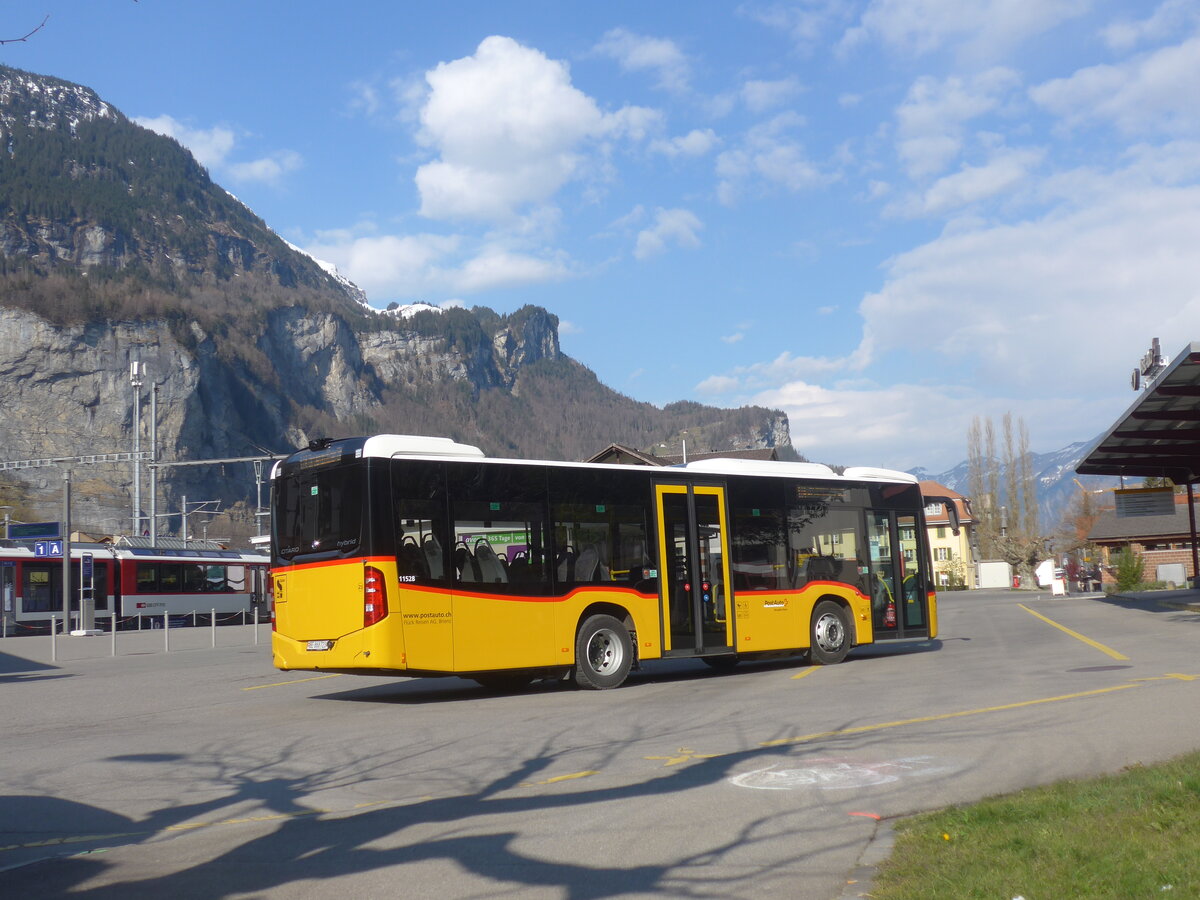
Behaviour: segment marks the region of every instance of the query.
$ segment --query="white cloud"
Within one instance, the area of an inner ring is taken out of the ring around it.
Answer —
[[[1066,204],[1039,219],[948,234],[892,260],[882,290],[865,297],[860,308],[866,324],[860,351],[872,361],[916,345],[942,365],[962,366],[963,380],[1014,392],[1037,391],[1052,374],[1055,391],[1096,391],[1113,376],[1113,358],[1134,357],[1149,336],[1146,328],[1188,336],[1200,331],[1200,261],[1194,249],[1200,242],[1200,186],[1156,186],[1130,172],[1079,180],[1073,187],[1084,191],[1071,207]]]
[[[430,92],[420,112],[420,141],[438,152],[438,158],[419,167],[414,178],[421,197],[421,213],[429,218],[504,221],[525,207],[548,202],[562,186],[580,173],[587,141],[609,136],[638,137],[654,124],[654,112],[630,106],[611,114],[603,114],[592,99],[572,85],[567,66],[507,37],[493,36],[481,41],[474,55],[439,65],[426,74]]]
[[[759,181],[795,192],[822,184],[826,179],[814,163],[809,160],[802,144],[788,135],[788,130],[803,124],[803,119],[793,113],[784,113],[767,122],[752,128],[738,146],[718,155],[716,169],[719,178],[718,197],[726,205],[735,201],[743,185],[749,182]]]
[[[966,430],[972,416],[980,413],[980,398],[954,388],[911,384],[824,386],[798,381],[749,396],[745,402],[783,410],[788,416],[792,443],[796,450],[813,461],[839,465],[880,465],[881,448],[888,448],[889,465],[908,468],[918,465],[949,465],[966,455]],[[962,444],[958,447],[939,447],[934,450],[914,439],[914,423],[927,420],[930,410],[938,410],[939,434],[954,430],[952,423],[961,421]]]
[[[1075,126],[1090,122],[1110,123],[1125,135],[1200,133],[1200,107],[1195,98],[1200,79],[1200,36],[1194,36],[1181,43],[1139,56],[1116,65],[1098,65],[1082,69],[1067,78],[1055,79],[1031,89],[1030,95],[1035,102],[1062,118],[1067,125]]]
[[[1164,0],[1148,18],[1140,20],[1123,20],[1115,22],[1104,28],[1101,33],[1108,46],[1114,50],[1127,51],[1140,44],[1172,37],[1190,29],[1195,23],[1200,12],[1194,0]]]
[[[199,129],[190,127],[168,115],[162,115],[157,117],[134,117],[133,121],[145,128],[160,134],[173,138],[189,150],[200,164],[211,171],[221,166],[232,151],[235,143],[235,134],[229,129],[218,125],[208,129]]]
[[[652,226],[638,233],[634,254],[637,259],[642,260],[665,252],[670,244],[689,249],[694,249],[700,246],[698,233],[704,226],[700,219],[691,211],[684,209],[658,209]]]
[[[239,181],[277,182],[286,174],[297,170],[302,167],[302,157],[294,151],[279,151],[271,156],[250,162],[232,163],[226,167],[233,179]]]
[[[782,79],[769,81],[761,80],[749,80],[744,83],[741,90],[742,99],[750,110],[755,113],[762,113],[769,109],[785,104],[803,90],[801,83],[794,76]]]
[[[624,71],[650,71],[655,72],[657,87],[676,92],[687,91],[690,75],[690,65],[685,55],[674,42],[666,39],[653,38],[633,33],[623,28],[609,30],[595,47],[594,52],[617,61]]]
[[[571,266],[565,257],[551,252],[532,252],[508,245],[495,237],[475,240],[459,235],[416,234],[403,236],[379,234],[368,224],[358,228],[322,232],[303,246],[306,253],[334,264],[339,271],[365,291],[373,302],[410,299],[428,299],[432,296],[476,293],[488,290],[558,281],[572,276]]]
[[[695,129],[685,135],[669,139],[660,139],[650,142],[649,150],[671,157],[687,156],[692,157],[701,156],[709,152],[720,141],[711,129]]]
[[[986,164],[980,166],[964,165],[959,170],[936,181],[922,195],[898,203],[889,208],[889,212],[912,216],[939,216],[954,212],[968,205],[1008,192],[1028,182],[1031,171],[1044,157],[1044,152],[1036,149],[998,151]]]
[[[864,296],[858,308],[864,325],[857,349],[843,356],[805,357],[786,352],[768,361],[715,374],[697,389],[726,398],[720,402],[755,403],[783,408],[790,416],[794,443],[806,455],[838,463],[881,462],[880,440],[889,465],[952,465],[964,456],[965,445],[946,449],[945,434],[964,433],[973,413],[1001,415],[1008,409],[1020,410],[1040,444],[1054,446],[1076,440],[1115,416],[1128,401],[1125,375],[1153,336],[1162,336],[1168,355],[1200,333],[1200,253],[1200,141],[1163,147],[1139,146],[1127,154],[1127,166],[1117,171],[1080,170],[1057,175],[1027,189],[1049,210],[1011,224],[970,222],[889,260],[880,289]],[[895,376],[917,360],[929,382]],[[928,418],[936,410],[937,425],[927,436],[911,424]],[[859,447],[872,449],[855,459]]]
[[[929,76],[922,76],[911,85],[905,98],[897,110],[897,151],[911,178],[922,178],[942,172],[961,152],[964,144],[966,123],[996,109],[1018,83],[1018,76],[1011,70],[997,66],[972,77],[950,76],[942,80]]]
[[[445,280],[441,266],[459,250],[461,242],[457,237],[426,234],[398,236],[394,235],[360,234],[350,230],[320,232],[314,240],[304,245],[304,250],[312,256],[332,262],[339,271],[365,291],[374,300],[423,298],[429,293],[443,288]]]
[[[542,257],[514,251],[501,247],[485,247],[465,264],[449,279],[456,289],[465,292],[475,292],[559,281],[569,277],[570,271],[565,259],[557,256]]]
[[[806,0],[802,3],[791,5],[774,4],[766,7],[743,5],[741,11],[760,23],[783,32],[793,41],[797,49],[803,52],[812,51],[823,39],[826,31],[833,25],[839,25],[847,21],[852,7],[846,0]]]
[[[277,182],[286,174],[301,168],[303,161],[301,155],[291,150],[282,150],[257,160],[235,162],[230,159],[237,141],[235,133],[227,127],[217,126],[207,129],[193,128],[168,115],[155,117],[136,117],[132,120],[149,130],[173,138],[189,150],[199,163],[214,174],[225,174],[239,182]]]
[[[874,38],[897,52],[916,56],[947,48],[955,49],[960,57],[976,62],[997,59],[1010,49],[1031,37],[1044,33],[1063,22],[1086,13],[1091,4],[1088,0],[942,0],[872,0],[864,11],[858,26],[849,30],[843,38],[842,48],[850,49]]]

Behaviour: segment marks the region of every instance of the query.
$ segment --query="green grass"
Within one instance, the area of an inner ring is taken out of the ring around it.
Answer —
[[[977,804],[922,814],[898,823],[895,850],[880,869],[870,896],[874,900],[910,900],[934,898],[1006,900],[1046,900],[1164,898],[1200,898],[1200,756],[1198,752],[1155,767],[1132,767],[1115,776],[1085,781],[1072,781],[984,800]]]

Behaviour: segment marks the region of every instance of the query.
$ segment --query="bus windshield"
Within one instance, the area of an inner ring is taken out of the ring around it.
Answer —
[[[359,546],[362,528],[365,469],[362,465],[348,465],[284,473],[277,479],[275,513],[273,521],[279,556],[290,559],[300,555],[352,550]]]

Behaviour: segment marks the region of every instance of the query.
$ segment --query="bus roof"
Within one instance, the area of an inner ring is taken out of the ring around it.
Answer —
[[[484,458],[485,454],[477,447],[456,442],[449,438],[412,435],[381,434],[367,438],[363,445],[363,455],[372,457],[423,456]]]
[[[712,457],[679,466],[664,467],[660,474],[666,475],[672,470],[700,474],[725,475],[741,475],[847,481],[917,484],[918,480],[913,474],[883,468],[863,467],[849,467],[840,475],[827,465],[807,462],[788,462]],[[362,448],[354,454],[366,458],[388,458],[407,457],[431,459],[485,460],[490,463],[517,465],[543,465],[589,469],[628,470],[628,465],[550,460],[489,458],[477,447],[456,442],[448,438],[412,435],[380,434],[364,438],[346,439]],[[279,460],[272,473],[273,479],[287,460]]]

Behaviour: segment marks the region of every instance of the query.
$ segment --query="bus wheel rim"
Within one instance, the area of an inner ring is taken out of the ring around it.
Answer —
[[[587,653],[588,661],[592,669],[598,673],[606,674],[620,667],[622,656],[621,644],[611,629],[600,629],[591,638],[588,643]]]
[[[815,632],[816,641],[822,650],[831,651],[839,649],[844,641],[844,632],[839,617],[833,614],[826,614],[821,616],[816,625]]]

